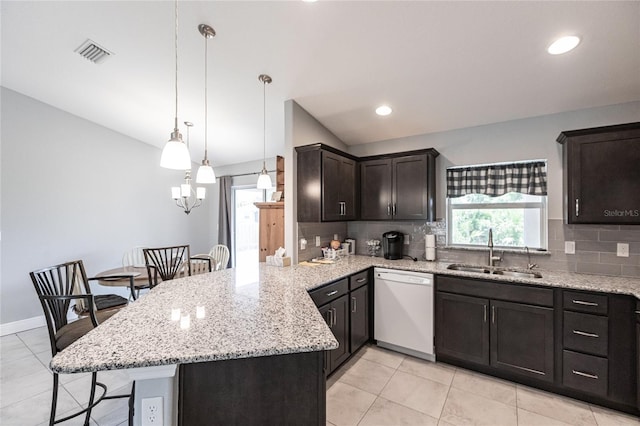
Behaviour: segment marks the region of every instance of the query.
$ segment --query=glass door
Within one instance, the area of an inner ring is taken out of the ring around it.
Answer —
[[[261,202],[265,201],[266,197],[270,197],[273,190],[264,191],[253,186],[232,186],[234,212],[233,210],[234,260],[234,268],[240,268],[258,265],[259,253],[259,209],[253,204],[256,202]]]

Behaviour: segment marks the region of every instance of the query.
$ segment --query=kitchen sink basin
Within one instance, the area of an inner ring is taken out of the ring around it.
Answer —
[[[452,264],[447,267],[447,269],[451,270],[467,272],[483,273],[487,273],[487,274],[491,272],[489,268],[477,265]]]
[[[500,268],[479,265],[457,264],[452,264],[447,267],[447,269],[451,270],[475,273],[499,275],[520,278],[542,278],[542,274],[536,271],[512,269]]]

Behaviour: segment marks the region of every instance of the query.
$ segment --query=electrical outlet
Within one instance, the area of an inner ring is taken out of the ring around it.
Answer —
[[[404,234],[404,240],[403,240],[405,245],[410,245],[411,239],[411,235],[409,234]]]
[[[143,398],[141,402],[142,410],[141,426],[162,426],[164,422],[163,421],[163,397],[154,397],[152,398]]]
[[[307,240],[303,238],[301,239],[300,240],[300,248],[301,250],[305,250],[306,249],[307,241]]]
[[[627,243],[617,243],[617,256],[620,257],[629,257],[629,244]]]
[[[565,241],[565,254],[575,254],[575,242],[573,241]]]
[[[316,236],[315,239],[315,245],[316,247],[320,247],[321,243],[321,241],[320,236]]]

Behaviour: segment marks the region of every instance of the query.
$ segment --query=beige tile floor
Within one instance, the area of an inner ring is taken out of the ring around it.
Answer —
[[[549,426],[576,425],[613,426],[640,425],[640,419],[629,415],[487,376],[445,364],[428,362],[373,346],[367,346],[327,381],[327,424],[336,426],[351,425],[434,425]]]
[[[327,425],[346,425],[525,425],[530,426],[581,425],[633,425],[640,426],[639,418],[475,373],[443,364],[427,362],[368,345],[327,382]],[[47,366],[50,359],[49,343],[45,327],[0,337],[0,426],[38,426],[47,424],[50,406],[52,379]],[[85,402],[90,378],[88,374],[60,375],[59,413],[74,411]],[[119,426],[127,424],[127,401],[122,399],[102,402],[93,412],[93,426]],[[114,392],[127,393],[131,383],[125,373],[115,371],[99,373],[98,378]],[[82,424],[80,418],[63,424],[72,425]]]
[[[52,390],[52,375],[47,366],[51,358],[48,335],[45,327],[0,337],[0,426],[39,426],[48,424]],[[88,400],[88,392],[91,378],[90,374],[59,375],[61,384],[58,397],[58,417],[75,411]],[[102,401],[92,412],[92,426],[119,426],[127,424],[128,407],[126,399]],[[131,382],[125,373],[115,371],[98,373],[98,381],[106,384],[110,394],[124,394],[130,391]],[[61,424],[71,426],[83,424],[84,417],[79,417]]]

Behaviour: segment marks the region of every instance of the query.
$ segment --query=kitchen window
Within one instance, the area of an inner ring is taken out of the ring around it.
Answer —
[[[546,160],[536,160],[523,162],[457,167],[447,169],[447,202],[448,246],[483,247],[487,245],[489,228],[493,230],[494,247],[511,248],[547,249],[547,199]]]

